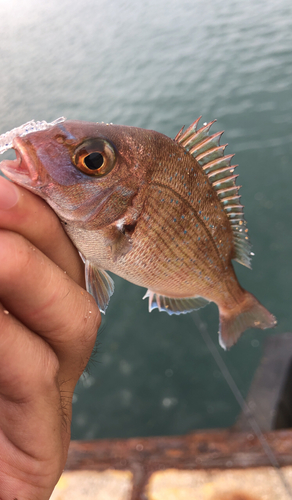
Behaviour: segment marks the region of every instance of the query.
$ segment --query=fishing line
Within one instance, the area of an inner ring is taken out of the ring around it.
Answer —
[[[191,316],[201,335],[204,341],[212,355],[216,363],[244,414],[250,426],[257,437],[262,447],[262,448],[271,464],[276,470],[280,480],[290,499],[292,500],[292,490],[290,485],[287,481],[276,456],[273,450],[267,441],[261,430],[259,425],[251,409],[248,405],[243,397],[230,372],[208,332],[206,324],[202,322],[198,313],[199,312],[194,312]]]

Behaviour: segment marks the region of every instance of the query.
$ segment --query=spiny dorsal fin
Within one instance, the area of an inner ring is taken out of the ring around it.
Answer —
[[[224,132],[218,132],[210,136],[209,131],[212,125],[216,120],[205,124],[198,131],[198,124],[200,117],[189,126],[184,133],[182,128],[177,135],[175,141],[184,147],[197,161],[208,178],[214,190],[216,190],[218,197],[229,219],[233,232],[235,249],[236,253],[235,258],[238,262],[250,268],[251,266],[251,245],[247,234],[248,232],[244,218],[243,207],[240,203],[240,196],[238,192],[241,186],[236,186],[235,182],[238,175],[232,175],[237,165],[231,165],[231,161],[234,155],[228,155],[224,156],[224,151],[227,145],[220,145],[220,138]]]

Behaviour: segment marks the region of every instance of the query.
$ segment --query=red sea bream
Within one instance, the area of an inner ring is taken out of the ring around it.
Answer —
[[[248,292],[239,285],[232,264],[232,258],[250,268],[251,255],[247,229],[234,172],[235,166],[231,165],[232,155],[224,155],[225,146],[219,144],[222,132],[208,135],[212,123],[205,124],[198,130],[198,119],[185,132],[181,130],[173,140],[157,132],[133,127],[59,119],[49,125],[44,122],[31,122],[0,137],[3,150],[13,147],[16,152],[16,160],[4,160],[0,166],[3,173],[14,182],[23,186],[46,200],[61,220],[65,230],[80,253],[85,263],[86,282],[88,291],[93,294],[100,308],[104,313],[114,288],[112,279],[105,271],[110,271],[142,287],[146,287],[150,311],[155,308],[173,314],[186,313],[204,306],[211,300],[218,305],[220,319],[219,340],[224,349],[232,346],[244,330],[251,327],[264,329],[276,325],[275,318]]]

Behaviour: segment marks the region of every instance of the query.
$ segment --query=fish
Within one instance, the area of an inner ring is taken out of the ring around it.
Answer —
[[[277,320],[254,296],[239,285],[232,263],[232,259],[250,268],[252,252],[235,174],[236,165],[232,164],[233,154],[225,155],[226,145],[219,145],[223,131],[210,134],[210,129],[215,120],[199,127],[199,117],[186,129],[182,128],[173,139],[155,131],[128,126],[70,120],[62,117],[51,123],[31,121],[0,136],[0,152],[10,148],[15,149],[16,159],[1,161],[0,168],[5,176],[44,199],[56,213],[70,239],[79,251],[85,265],[86,288],[94,297],[101,311],[105,312],[115,286],[109,271],[147,290],[145,297],[149,300],[149,312],[156,308],[169,314],[185,314],[215,302],[219,310],[219,343],[225,349],[229,349],[246,329],[253,327],[263,329],[274,327]]]

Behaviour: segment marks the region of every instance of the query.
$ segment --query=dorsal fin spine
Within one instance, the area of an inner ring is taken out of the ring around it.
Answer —
[[[233,209],[237,209],[241,208],[240,209],[244,208],[244,205],[242,205],[238,203],[230,205],[228,205],[223,208],[226,208],[226,210],[230,210],[231,208]]]
[[[228,217],[234,219],[234,221],[237,217],[237,220],[242,221],[244,221],[244,215],[238,212],[229,212],[231,213],[227,213],[227,215]]]
[[[179,142],[179,140],[181,137],[184,127],[184,125],[180,130],[176,136],[174,140],[175,142]]]
[[[194,141],[190,141],[190,147],[189,151],[192,155],[196,154],[197,155],[206,151],[212,147],[218,147],[219,145],[220,140],[222,133],[223,135],[223,130],[211,136],[206,138],[202,141],[196,141],[194,145]]]
[[[233,172],[237,165],[229,165],[231,166],[226,166],[212,171],[207,173],[207,175],[209,179],[214,177],[215,176],[219,179],[218,175],[219,177],[220,175],[220,179],[225,177],[226,172],[228,172],[233,173]],[[214,178],[213,180],[215,180]]]
[[[204,171],[208,174],[210,171],[217,170],[217,169],[222,167],[229,166],[234,155],[232,153],[231,155],[223,156],[214,160],[209,162],[203,166],[202,167]]]
[[[201,116],[191,124],[181,136],[180,135],[179,142],[181,143],[191,135],[197,131],[197,128],[200,118],[201,120]]]
[[[220,145],[204,152],[203,153],[196,156],[196,158],[200,165],[203,166],[208,163],[218,158],[224,157],[224,153],[225,149],[227,146],[227,144],[223,145]]]
[[[232,196],[239,196],[238,194],[238,190],[235,188],[230,188],[233,190],[228,191],[226,190],[221,193],[218,194],[218,190],[217,193],[219,198],[222,203],[226,198],[230,198]]]
[[[241,196],[242,195],[236,195],[226,198],[224,198],[221,200],[224,205],[225,205],[231,201],[233,201],[240,200]]]
[[[212,182],[212,186],[216,189],[217,189],[217,186],[221,186],[223,184],[228,183],[235,180],[238,176],[239,175],[234,175],[232,176],[226,177],[214,182]]]
[[[195,144],[199,144],[203,142],[207,137],[208,139],[209,132],[210,126],[211,128],[212,123],[208,124],[207,125],[188,137],[183,143],[182,145],[188,150],[190,150]]]
[[[229,193],[234,190],[239,191],[239,189],[243,186],[238,186],[236,185],[228,188],[224,188],[217,191],[217,194],[220,195],[226,193],[227,193],[228,196],[228,192]]]
[[[217,132],[209,137],[209,131],[215,120],[204,125],[198,130],[198,124],[200,117],[188,127],[184,133],[180,131],[175,138],[176,142],[185,148],[195,158],[217,194],[221,204],[229,220],[233,233],[233,237],[235,252],[234,259],[246,266],[250,268],[251,258],[251,246],[247,235],[246,222],[244,219],[243,206],[240,202],[241,197],[238,193],[240,187],[235,184],[238,174],[231,175],[237,165],[231,165],[231,161],[234,155],[228,155],[224,156],[225,149],[227,145],[220,145],[220,140],[223,132]]]

